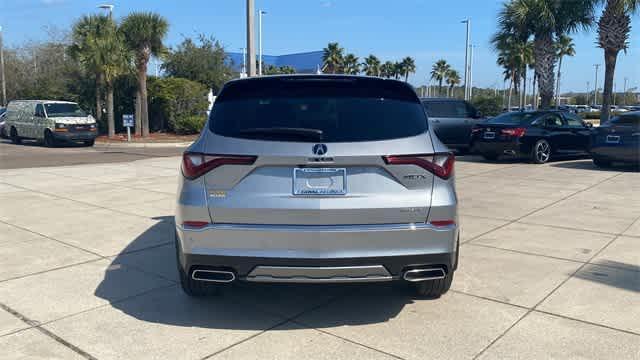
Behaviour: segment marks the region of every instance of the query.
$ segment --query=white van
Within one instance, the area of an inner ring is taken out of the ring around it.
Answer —
[[[20,143],[22,139],[34,139],[42,142],[47,146],[54,146],[61,142],[81,142],[88,146],[93,146],[97,133],[97,128],[95,119],[81,110],[77,103],[61,101],[37,100],[16,100],[10,102],[7,107],[7,113],[5,117],[5,130],[14,143]]]

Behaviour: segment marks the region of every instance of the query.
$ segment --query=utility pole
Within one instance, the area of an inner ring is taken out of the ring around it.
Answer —
[[[469,86],[468,61],[469,53],[468,55],[469,50],[470,34],[470,28],[471,22],[470,17],[460,22],[466,24],[466,32],[465,55],[465,67],[464,78],[465,90],[464,99],[469,101]]]
[[[1,85],[2,89],[2,105],[5,106],[7,105],[6,88],[5,69],[4,65],[3,44],[3,35],[2,28],[0,25],[0,75],[2,79]]]
[[[242,63],[240,75],[240,78],[244,78],[247,77],[246,57],[246,50],[243,46],[243,48],[240,48],[240,49],[242,53]]]
[[[246,12],[247,30],[247,37],[248,69],[249,71],[248,76],[251,77],[256,76],[256,62],[254,30],[254,15],[255,13],[254,0],[247,0]]]
[[[594,105],[598,106],[597,102],[598,88],[598,71],[601,64],[594,64],[595,70],[595,76],[594,95]]]
[[[266,15],[266,11],[260,10],[259,13],[259,54],[258,75],[262,77],[263,71],[262,72],[263,67],[263,56],[262,27],[262,18],[265,13]]]
[[[626,77],[624,78],[623,95],[623,105],[627,106],[626,98],[627,88],[627,84],[628,78]]]
[[[470,45],[469,64],[469,80],[468,99],[466,100],[471,100],[473,96],[473,50],[475,46],[474,45]]]
[[[586,101],[586,105],[589,105],[590,101],[590,91],[591,93],[590,87],[590,83],[591,82],[587,81],[587,90],[586,95],[587,99]]]

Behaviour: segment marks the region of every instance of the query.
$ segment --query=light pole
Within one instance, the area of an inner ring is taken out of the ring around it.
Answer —
[[[242,63],[240,75],[240,78],[244,78],[247,77],[246,57],[246,49],[244,48],[240,48],[240,49],[242,53]]]
[[[627,77],[624,78],[623,93],[623,105],[627,106],[626,99],[627,85],[628,79]]]
[[[598,84],[598,70],[601,65],[602,64],[594,64],[595,70],[595,75],[594,94],[594,105],[597,106]]]
[[[468,100],[472,99],[473,95],[473,50],[475,46],[474,45],[470,45],[469,64],[469,72],[468,78],[469,76],[468,95]]]
[[[586,105],[589,105],[590,101],[590,83],[591,82],[587,81],[587,88],[586,97],[587,97],[586,101]]]
[[[467,100],[469,99],[469,90],[468,85],[469,81],[468,66],[468,55],[469,49],[470,43],[469,45],[470,39],[470,28],[471,22],[470,18],[468,18],[460,22],[466,24],[466,33],[465,56],[465,65],[464,78],[465,90],[464,99]]]
[[[3,44],[3,37],[2,26],[0,26],[0,75],[2,79],[1,85],[2,89],[2,105],[5,106],[7,105],[6,92],[6,87],[5,72],[4,65]]]
[[[254,0],[247,0],[246,16],[247,26],[247,41],[248,67],[249,72],[247,76],[251,77],[256,75],[256,62],[255,64],[256,56],[255,51],[254,24],[254,12],[255,14]]]
[[[97,7],[108,11],[109,18],[110,18],[111,20],[112,16],[114,5],[108,4],[102,4]]]
[[[259,54],[258,75],[262,77],[263,59],[263,53],[262,32],[262,17],[268,12],[261,10],[259,12]]]

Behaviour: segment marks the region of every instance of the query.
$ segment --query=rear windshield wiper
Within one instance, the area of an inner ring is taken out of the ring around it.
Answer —
[[[282,127],[271,127],[269,128],[248,128],[240,130],[240,134],[247,135],[265,135],[270,136],[301,137],[316,140],[322,140],[323,136],[323,131],[319,129],[304,128]]]

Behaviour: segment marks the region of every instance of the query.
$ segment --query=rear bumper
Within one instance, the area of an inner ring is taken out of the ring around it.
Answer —
[[[510,141],[506,142],[500,141],[489,142],[483,141],[477,141],[473,142],[473,150],[480,153],[489,154],[505,155],[510,156],[518,156],[516,157],[524,156],[529,152],[525,145],[516,140],[517,141]]]
[[[350,267],[383,266],[388,272],[391,279],[399,279],[403,271],[414,266],[433,265],[440,265],[447,269],[452,269],[457,250],[458,228],[455,226],[436,228],[427,224],[398,224],[331,226],[267,225],[247,225],[213,224],[203,229],[186,229],[181,226],[176,227],[178,244],[181,248],[180,264],[187,274],[198,268],[220,268],[231,269],[239,279],[246,280],[248,275],[258,266],[289,267]]]
[[[618,162],[623,162],[627,163],[640,164],[640,147],[636,145],[629,145],[625,146],[619,145],[603,145],[599,146],[595,146],[590,149],[591,155],[600,159]]]

